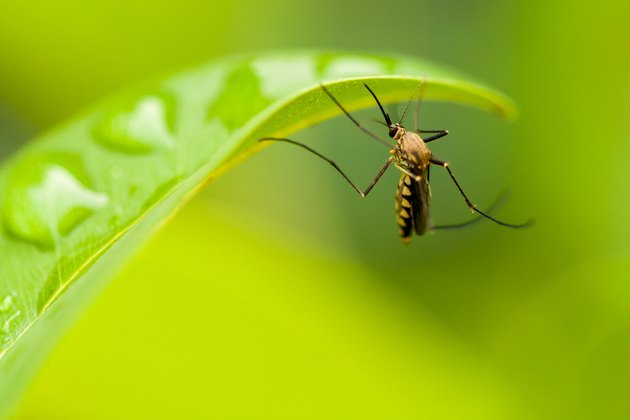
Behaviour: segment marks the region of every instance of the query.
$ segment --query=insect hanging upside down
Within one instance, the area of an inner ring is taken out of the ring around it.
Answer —
[[[367,196],[392,163],[402,174],[397,188],[396,203],[397,221],[401,238],[406,243],[410,242],[412,234],[422,235],[429,231],[442,228],[452,228],[463,227],[480,219],[474,219],[460,224],[444,226],[434,226],[431,222],[429,207],[431,196],[429,180],[430,166],[435,165],[445,168],[470,210],[483,218],[490,220],[499,225],[511,228],[521,228],[531,225],[532,221],[520,224],[512,224],[503,222],[478,209],[469,199],[454,176],[447,162],[436,159],[426,144],[448,135],[448,130],[419,130],[409,131],[401,124],[413,95],[406,104],[400,120],[394,123],[384,109],[376,95],[368,85],[363,84],[375,100],[384,118],[389,137],[395,141],[395,145],[385,141],[357,121],[339,102],[324,85],[320,85],[324,92],[359,129],[390,148],[390,156],[368,187],[362,192],[336,163],[308,146],[287,138],[265,137],[258,141],[276,141],[289,143],[303,148],[316,155],[331,164],[362,197]],[[416,110],[416,128],[418,111],[424,86],[424,81],[417,89],[421,91]],[[423,139],[420,134],[430,134]]]

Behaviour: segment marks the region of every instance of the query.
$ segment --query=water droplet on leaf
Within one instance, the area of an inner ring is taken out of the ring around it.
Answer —
[[[156,149],[167,149],[173,147],[174,139],[172,134],[173,120],[173,100],[162,95],[146,95],[119,112],[107,114],[104,118],[96,127],[94,132],[96,140],[101,144],[111,149],[131,153],[148,153]]]
[[[363,76],[370,75],[379,75],[389,72],[386,63],[379,59],[360,56],[349,56],[337,57],[333,56],[326,62],[326,66],[323,70],[323,79],[336,79],[346,77],[355,77],[359,75]]]
[[[103,208],[109,200],[106,194],[93,191],[87,187],[65,167],[51,162],[21,162],[10,176],[2,211],[5,224],[9,231],[18,237],[45,247],[49,247],[57,242],[60,236],[67,234],[94,211]]]
[[[0,298],[0,313],[6,312],[11,309],[14,303],[15,298],[17,295],[16,291],[12,293],[8,294],[2,298]]]
[[[22,311],[18,310],[7,316],[3,316],[2,312],[0,312],[0,352],[8,347],[14,339],[15,333],[13,332],[18,330],[17,324],[22,321],[21,317]]]

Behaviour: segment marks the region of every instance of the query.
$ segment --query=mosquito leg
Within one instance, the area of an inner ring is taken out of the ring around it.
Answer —
[[[432,229],[435,230],[441,230],[456,229],[466,227],[476,223],[484,219],[481,215],[474,218],[465,222],[458,223],[454,224],[433,226]],[[493,212],[505,202],[509,193],[503,192],[492,205],[485,212],[489,214]]]
[[[396,168],[413,179],[417,181],[421,181],[421,177],[412,173],[406,169],[398,165],[396,165]]]
[[[367,188],[361,195],[363,196],[361,197],[366,197],[372,189],[380,179],[388,168],[393,160],[393,157],[390,156],[385,163],[371,183]]]
[[[398,120],[398,124],[401,124],[407,112],[408,108],[408,107],[416,93],[416,91],[420,90],[419,100],[420,102],[424,91],[424,81],[423,81],[418,85],[416,86],[405,106],[402,114],[400,118],[400,119],[395,118],[395,120]],[[414,120],[417,128],[417,114]]]
[[[339,102],[326,87],[322,84],[320,84],[321,88],[327,95],[357,127],[370,136],[380,142],[391,148],[391,145],[386,141],[381,138],[366,127],[364,126],[355,119]]]
[[[484,217],[483,216],[479,216],[475,218],[461,223],[445,225],[435,225],[431,227],[431,230],[443,230],[456,229],[463,228],[476,223],[484,219]]]
[[[449,134],[448,130],[415,130],[416,132],[420,134],[429,133],[438,133],[430,137],[424,138],[423,137],[423,141],[426,143],[436,140],[445,136]]]
[[[363,192],[356,185],[341,169],[334,161],[328,158],[306,145],[290,139],[284,138],[279,138],[267,137],[259,140],[260,142],[267,141],[272,141],[283,142],[295,145],[305,149],[331,164],[335,170],[341,174],[357,193],[365,198],[377,183],[388,168],[393,160],[393,156],[390,156],[384,165],[370,184]]]
[[[522,224],[513,224],[502,222],[487,214],[478,209],[469,199],[466,195],[458,182],[454,176],[447,162],[440,161],[436,159],[431,159],[431,163],[436,165],[441,166],[446,169],[449,175],[464,199],[467,205],[472,212],[477,213],[483,217],[492,221],[502,226],[513,228],[520,228],[528,226],[532,224],[531,220]]]
[[[423,80],[420,85],[419,90],[420,90],[416,104],[414,116],[414,126],[415,128],[419,127],[419,116],[420,106],[424,95],[425,89],[425,80]]]

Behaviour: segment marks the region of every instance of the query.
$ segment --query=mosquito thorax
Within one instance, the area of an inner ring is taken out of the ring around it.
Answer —
[[[415,173],[417,170],[427,168],[430,164],[432,158],[432,154],[430,150],[418,133],[412,132],[407,132],[402,126],[400,131],[402,134],[397,140],[397,144],[393,153],[396,157],[396,161],[398,165]]]

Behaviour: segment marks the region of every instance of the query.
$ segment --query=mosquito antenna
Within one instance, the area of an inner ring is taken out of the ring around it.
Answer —
[[[389,148],[391,148],[391,145],[358,122],[339,102],[326,87],[322,84],[319,85],[327,95],[342,111],[357,127],[370,136],[385,145]]]
[[[425,89],[425,85],[426,81],[424,79],[420,84],[419,86],[420,92],[418,96],[418,99],[416,103],[416,107],[414,117],[414,126],[417,130],[419,127],[419,113],[420,105],[422,101],[424,95]]]
[[[365,83],[363,83],[366,88],[370,93],[372,95],[381,111],[388,126],[392,125],[392,122],[390,116],[385,111],[383,107],[375,94],[369,86]]]
[[[424,82],[421,82],[420,84],[416,86],[405,106],[403,110],[403,112],[398,122],[398,124],[401,124],[405,116],[409,105],[419,88],[419,87],[423,85]]]

